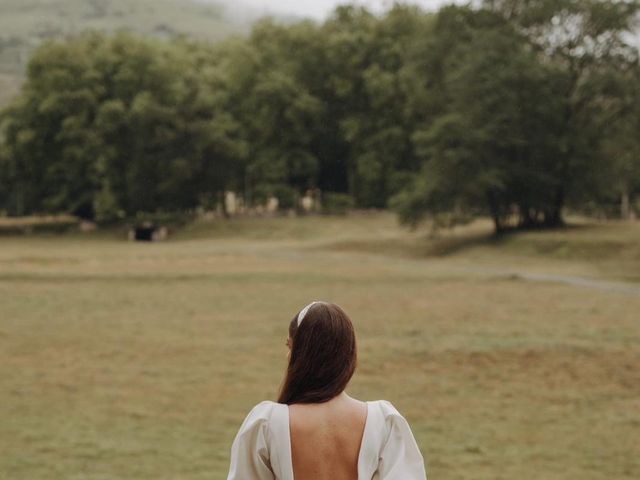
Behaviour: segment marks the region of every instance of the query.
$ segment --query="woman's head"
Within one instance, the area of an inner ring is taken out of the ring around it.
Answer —
[[[287,372],[278,401],[285,404],[302,403],[321,403],[329,400],[343,391],[354,373],[357,359],[357,352],[354,328],[348,315],[337,305],[325,302],[314,302],[294,316],[289,325],[289,345],[291,349]]]

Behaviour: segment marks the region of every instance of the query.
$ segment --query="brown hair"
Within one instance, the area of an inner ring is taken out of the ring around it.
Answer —
[[[297,321],[298,313],[289,324],[289,336],[291,343],[291,351],[286,375],[277,401],[284,404],[305,403],[323,403],[333,398],[344,390],[355,371],[357,359],[357,351],[355,333],[352,322],[346,313],[338,306],[332,303],[318,302],[310,307],[299,326]]]

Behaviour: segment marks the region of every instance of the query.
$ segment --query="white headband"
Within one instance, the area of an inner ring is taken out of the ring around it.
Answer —
[[[309,309],[314,305],[318,303],[323,303],[325,302],[317,301],[313,301],[302,309],[298,315],[297,318],[297,325],[299,326],[306,315]]]

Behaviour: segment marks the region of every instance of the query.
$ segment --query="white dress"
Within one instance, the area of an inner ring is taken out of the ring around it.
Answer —
[[[232,445],[230,470],[226,480],[294,480],[289,429],[289,410],[287,405],[268,401],[264,401],[254,407],[244,421]],[[389,401],[367,401],[367,416],[358,461],[358,480],[426,480],[426,476],[423,458],[407,422]]]

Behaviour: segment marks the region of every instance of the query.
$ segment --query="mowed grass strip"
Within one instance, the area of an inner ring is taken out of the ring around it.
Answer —
[[[63,236],[0,239],[0,479],[225,479],[230,443],[247,411],[261,399],[274,399],[286,364],[286,327],[295,311],[312,299],[328,299],[343,305],[355,321],[359,336],[360,364],[349,393],[364,399],[388,398],[407,416],[428,462],[429,476],[441,479],[635,479],[640,477],[640,297],[567,285],[528,282],[490,273],[511,265],[538,270],[598,273],[588,259],[570,255],[563,259],[528,248],[521,254],[512,243],[501,249],[483,241],[445,255],[399,254],[396,245],[428,244],[425,233],[400,230],[387,214],[362,217],[258,220],[253,235],[247,235],[252,222],[193,227],[164,244],[140,245],[108,238]],[[528,234],[508,242],[548,241],[544,234]],[[616,237],[607,225],[590,233]],[[614,226],[626,240],[630,234],[624,227]],[[396,243],[386,251],[380,237]]]

